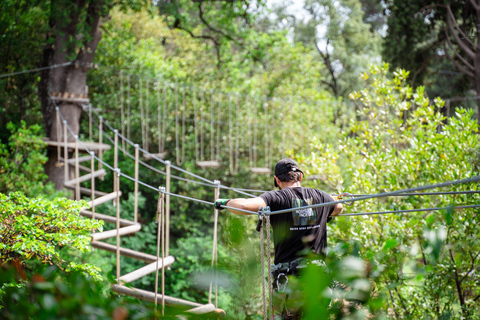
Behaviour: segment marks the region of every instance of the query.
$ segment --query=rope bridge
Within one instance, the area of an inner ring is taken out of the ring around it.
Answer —
[[[117,292],[153,302],[161,305],[163,314],[166,306],[178,307],[188,314],[210,314],[216,317],[223,317],[226,313],[218,307],[218,286],[215,279],[211,279],[207,305],[165,295],[165,270],[175,262],[175,258],[169,254],[170,198],[176,197],[210,206],[219,198],[220,190],[231,190],[246,197],[254,197],[256,193],[265,191],[230,187],[222,185],[220,181],[212,181],[179,167],[185,160],[185,112],[181,112],[185,103],[185,87],[181,88],[182,108],[178,102],[178,86],[168,89],[165,85],[162,92],[165,98],[167,90],[173,90],[175,101],[175,140],[177,152],[175,156],[177,166],[165,159],[165,108],[158,108],[159,153],[150,153],[148,140],[148,108],[144,108],[144,100],[140,98],[142,137],[142,146],[130,141],[130,127],[124,128],[123,123],[131,124],[128,116],[131,112],[130,97],[125,98],[121,89],[122,126],[120,131],[108,124],[89,103],[88,98],[78,102],[88,114],[90,141],[93,136],[93,125],[98,131],[98,142],[82,141],[74,133],[61,113],[55,101],[60,101],[58,97],[50,96],[52,103],[56,108],[57,126],[57,137],[63,136],[63,141],[46,141],[52,147],[57,148],[57,164],[64,167],[65,187],[74,190],[75,199],[80,200],[82,194],[89,195],[91,199],[81,213],[85,217],[102,220],[115,225],[115,229],[92,234],[92,246],[116,254],[116,283],[112,285],[112,289]],[[219,139],[219,130],[215,131],[221,110],[215,107],[214,92],[199,92],[199,102],[209,99],[210,114],[206,120],[196,104],[197,100],[195,90],[192,99],[194,115],[195,141],[195,160],[201,168],[217,166],[219,150],[214,149],[215,139]],[[157,223],[157,245],[156,256],[121,247],[119,237],[134,234],[143,228],[138,221],[138,195],[140,186],[158,192],[157,215],[155,219]],[[463,191],[429,192],[419,192],[426,190],[476,182],[480,181],[480,176],[470,178],[370,195],[353,195],[348,199],[304,207],[312,208],[340,203],[347,203],[384,197],[403,196],[425,196],[459,194],[475,194],[480,192],[475,190]],[[268,270],[271,263],[269,216],[293,211],[300,208],[272,212],[267,208],[262,208],[257,212],[236,209],[235,210],[257,215],[260,220],[265,222],[260,233],[261,237],[262,279],[266,263]],[[238,163],[239,123],[235,121],[238,110],[238,101],[228,96],[228,101],[234,101],[234,111],[228,108],[228,129],[236,135],[228,138],[229,168],[231,173],[238,173]],[[171,192],[171,179],[197,184],[204,187],[214,188],[214,201],[197,199]],[[121,218],[120,210],[121,184],[122,178],[134,182],[134,209],[133,220]],[[258,156],[255,142],[258,135],[254,120],[245,124],[252,133],[248,138],[251,147],[248,151],[251,172],[268,173],[264,168],[254,166]],[[139,179],[139,169],[140,165],[157,174],[165,175],[165,185],[160,187],[151,186]],[[127,274],[121,274],[120,255],[146,262],[145,266]],[[390,211],[340,214],[337,218],[347,216],[420,212],[448,209],[446,207],[437,207]],[[132,287],[127,284],[155,272],[155,288],[153,292]],[[113,172],[113,184],[111,193],[100,192],[94,188],[96,179],[105,177],[107,170]],[[268,282],[262,281],[264,312],[264,319],[268,314],[267,305],[271,304],[272,291],[270,270],[268,271]],[[217,269],[217,249],[218,211],[213,209],[214,225],[211,269]],[[134,175],[130,176],[119,169],[118,158],[120,152],[134,162]],[[113,201],[115,205],[116,215],[112,216],[95,212],[98,206]],[[207,149],[204,144],[207,136],[201,123],[210,121],[210,159],[205,160]],[[265,150],[268,149],[268,107],[264,102],[265,130]],[[113,147],[113,165],[108,164],[103,158],[104,153]],[[149,160],[158,161],[166,167],[163,171],[145,162]],[[480,207],[480,205],[466,205],[454,207],[459,209]],[[172,169],[184,174],[190,178],[172,175]],[[115,237],[116,245],[102,241]],[[81,187],[81,183],[90,181],[90,188]],[[265,165],[272,155],[265,151]],[[127,105],[127,120],[124,117],[125,100]],[[160,289],[158,284],[159,272],[161,279]],[[90,167],[83,165],[84,162],[90,162]],[[127,87],[131,79],[127,76]],[[74,142],[68,142],[73,135]],[[104,143],[105,137],[110,144]],[[267,302],[267,290],[270,295]],[[133,148],[134,154],[128,152]],[[74,157],[68,158],[72,152]],[[52,67],[62,67],[66,64]],[[80,152],[86,153],[81,157]]]
[[[96,143],[80,141],[76,135],[74,144],[66,141],[73,133],[57,107],[57,118],[63,122],[64,141],[49,143],[58,148],[58,156],[62,147],[64,157],[58,159],[59,163],[63,163],[66,177],[69,175],[69,165],[74,165],[75,179],[65,179],[65,186],[75,190],[75,199],[81,199],[81,193],[91,195],[92,200],[88,202],[89,208],[82,210],[81,214],[92,219],[100,219],[116,225],[116,229],[92,234],[92,246],[101,249],[116,253],[117,259],[116,271],[118,283],[112,285],[113,291],[162,304],[162,312],[166,305],[187,309],[187,313],[194,314],[211,313],[217,316],[224,316],[224,311],[218,308],[217,285],[212,278],[209,290],[209,303],[204,305],[182,299],[166,296],[164,291],[165,279],[165,268],[173,264],[175,260],[169,253],[169,230],[170,196],[177,197],[211,206],[218,197],[221,189],[232,190],[246,196],[253,197],[255,192],[264,192],[260,190],[238,189],[221,185],[220,181],[211,181],[177,166],[150,153],[128,139],[107,123],[97,113],[99,136],[101,140],[104,135],[114,146],[113,167],[103,160],[103,153],[112,147],[102,142]],[[141,225],[138,221],[138,196],[139,185],[158,192],[157,220],[158,225],[157,236],[157,252],[156,256],[120,247],[120,236],[132,234],[141,230]],[[352,195],[352,198],[326,203],[308,206],[304,208],[314,208],[339,203],[344,203],[391,196],[421,196],[451,194],[474,194],[480,191],[418,192],[426,190],[480,181],[480,176],[471,178],[371,195]],[[215,188],[213,202],[177,194],[170,192],[171,178]],[[242,211],[257,215],[267,226],[261,230],[262,251],[262,273],[266,263],[268,270],[271,263],[270,241],[269,215],[290,212],[299,208],[271,212],[268,208],[263,208],[258,212]],[[134,221],[120,218],[120,198],[121,194],[120,181],[122,177],[134,182],[135,196]],[[158,188],[142,182],[138,177],[139,165],[166,176],[166,185]],[[95,179],[106,175],[104,167],[114,172],[113,192],[105,194],[95,190]],[[154,272],[156,277],[155,291],[151,292],[124,285]],[[125,275],[121,275],[120,255],[144,261],[148,264],[141,268]],[[122,172],[118,166],[118,155],[120,151],[135,162],[134,178]],[[443,208],[426,208],[378,212],[354,213],[346,213],[338,216],[348,216],[431,211],[447,209]],[[116,201],[116,217],[95,213],[96,206],[109,201]],[[215,268],[217,264],[217,237],[218,211],[214,209],[214,233],[211,268]],[[270,272],[268,272],[268,291],[270,297],[267,302],[267,286],[263,281],[264,310],[265,318],[268,313],[266,306],[271,303],[272,290]],[[165,165],[165,172],[148,164],[140,159],[140,152]],[[194,180],[172,175],[172,169],[186,174],[199,180]],[[116,237],[116,245],[107,244],[100,240]],[[132,146],[136,152],[133,156],[126,148],[121,146],[126,144]],[[90,181],[92,189],[81,188],[80,183]],[[158,274],[161,270],[161,293],[158,293]],[[113,132],[114,138],[103,132],[104,126]],[[456,208],[476,208],[480,205],[456,206]],[[68,150],[74,150],[74,158],[68,159]],[[90,161],[90,168],[80,165],[85,161]],[[80,151],[87,151],[87,156],[79,156]],[[215,292],[215,303],[211,303],[213,291]],[[81,177],[80,170],[89,172]],[[87,109],[92,110],[92,106],[88,104]],[[266,254],[268,262],[263,259]],[[98,168],[94,167],[98,162]]]

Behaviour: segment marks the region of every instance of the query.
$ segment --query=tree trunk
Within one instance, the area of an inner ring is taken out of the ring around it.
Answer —
[[[44,51],[42,66],[48,66],[70,62],[73,56],[73,64],[68,66],[50,69],[43,71],[38,89],[47,137],[52,141],[64,141],[64,132],[62,123],[57,123],[56,107],[58,107],[63,118],[72,131],[67,131],[67,140],[71,142],[75,141],[74,135],[78,135],[80,130],[80,122],[82,107],[78,102],[68,101],[58,101],[54,102],[49,98],[53,94],[57,96],[60,92],[64,96],[79,98],[86,98],[86,83],[87,71],[91,67],[95,52],[101,37],[101,30],[102,18],[106,15],[104,1],[71,0],[67,1],[52,2],[50,21],[52,31]],[[56,189],[62,189],[64,182],[64,169],[57,165],[57,148],[50,148],[48,152],[49,159],[45,166],[46,173],[54,184]],[[80,40],[72,44],[72,39],[85,39],[84,41]]]

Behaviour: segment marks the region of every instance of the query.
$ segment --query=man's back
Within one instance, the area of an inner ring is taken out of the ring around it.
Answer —
[[[326,233],[326,226],[328,218],[333,212],[335,205],[327,205],[327,206],[315,208],[299,209],[291,212],[280,214],[272,214],[270,217],[274,235],[275,257],[275,264],[292,261],[300,256],[299,252],[308,247],[315,252],[319,253],[325,248],[327,243]],[[265,193],[260,196],[270,208],[271,212],[281,210],[334,201],[332,197],[323,191],[315,189],[299,187],[291,187],[276,191],[272,191]]]

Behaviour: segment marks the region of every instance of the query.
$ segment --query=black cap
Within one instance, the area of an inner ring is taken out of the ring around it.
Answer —
[[[300,170],[297,162],[292,159],[288,158],[286,158],[279,161],[278,161],[275,167],[275,171],[274,175],[278,177],[279,175],[284,174],[290,172],[301,172],[303,176],[304,175],[302,171]],[[274,183],[275,187],[279,187],[275,179]]]

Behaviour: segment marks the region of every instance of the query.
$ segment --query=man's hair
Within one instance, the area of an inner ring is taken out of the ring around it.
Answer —
[[[294,182],[301,181],[302,172],[298,172],[290,171],[291,172],[284,173],[277,176],[278,179],[282,182]]]

